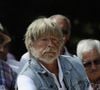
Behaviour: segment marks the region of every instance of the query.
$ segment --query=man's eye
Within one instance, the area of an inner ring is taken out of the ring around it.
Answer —
[[[47,41],[47,39],[42,39],[43,41]]]
[[[44,38],[39,40],[43,41],[48,41],[48,39]]]

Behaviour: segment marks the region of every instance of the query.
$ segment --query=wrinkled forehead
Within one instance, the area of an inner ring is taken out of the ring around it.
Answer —
[[[49,34],[43,34],[38,37],[40,38],[50,38],[59,39],[59,37],[57,35],[48,33]]]
[[[100,59],[100,55],[98,51],[95,49],[92,50],[87,52],[84,52],[83,55],[83,59],[86,60],[91,60]]]
[[[45,34],[45,33],[41,35],[39,35],[37,39],[42,39],[43,38],[48,39],[52,39],[61,40],[61,37],[60,39],[59,35],[48,33]]]

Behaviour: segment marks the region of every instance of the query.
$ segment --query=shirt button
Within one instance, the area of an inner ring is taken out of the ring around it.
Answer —
[[[50,88],[53,88],[53,85],[50,85]]]

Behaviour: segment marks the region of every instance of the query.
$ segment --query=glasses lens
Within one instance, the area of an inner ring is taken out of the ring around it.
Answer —
[[[84,66],[87,67],[91,66],[92,64],[92,63],[96,65],[100,65],[100,60],[98,59],[96,60],[95,60],[88,62],[83,62]]]

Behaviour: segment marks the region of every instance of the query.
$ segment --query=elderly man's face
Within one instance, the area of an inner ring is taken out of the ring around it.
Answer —
[[[0,43],[0,59],[5,60],[6,60],[8,51],[8,44],[3,44],[1,45]]]
[[[95,82],[94,83],[99,80],[100,82],[100,54],[96,51],[98,50],[94,49],[90,52],[84,53],[83,55],[84,61],[84,65],[86,69],[87,74],[91,82]]]
[[[41,61],[45,63],[52,63],[57,57],[60,53],[61,43],[60,45],[60,40],[56,37],[50,35],[46,35],[44,36],[43,36],[37,40],[33,42],[31,49],[31,51],[32,55]]]

